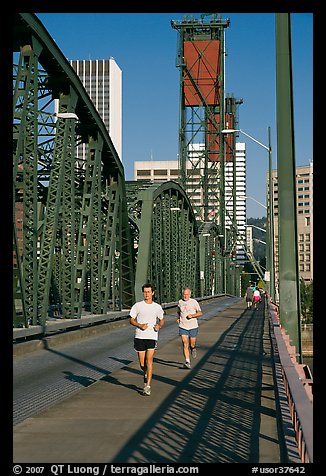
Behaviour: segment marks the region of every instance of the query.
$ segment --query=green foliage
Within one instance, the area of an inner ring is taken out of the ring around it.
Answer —
[[[300,297],[301,311],[301,315],[303,322],[307,324],[309,323],[313,323],[313,282],[306,284],[305,282],[301,277],[300,282]]]
[[[241,296],[244,296],[247,288],[249,287],[250,283],[250,275],[248,274],[242,273],[241,276]]]

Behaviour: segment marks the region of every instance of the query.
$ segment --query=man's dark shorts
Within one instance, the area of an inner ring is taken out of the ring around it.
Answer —
[[[156,350],[157,348],[157,340],[153,339],[144,339],[134,338],[134,348],[137,352],[144,351],[152,349],[152,350]]]

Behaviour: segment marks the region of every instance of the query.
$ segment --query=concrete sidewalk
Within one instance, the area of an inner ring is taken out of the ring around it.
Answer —
[[[282,442],[278,435],[270,341],[263,311],[245,311],[245,301],[241,301],[220,312],[209,320],[200,322],[197,359],[192,361],[192,370],[184,369],[181,343],[178,337],[159,347],[155,358],[151,397],[141,395],[143,386],[142,375],[138,363],[132,363],[113,373],[49,409],[17,425],[14,430],[14,463],[21,463],[237,463],[282,463]]]

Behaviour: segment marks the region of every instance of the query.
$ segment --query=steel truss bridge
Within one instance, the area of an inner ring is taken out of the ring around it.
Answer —
[[[198,221],[185,189],[178,182],[126,182],[124,169],[105,126],[76,73],[35,15],[28,13],[14,15],[13,48],[13,221],[14,333],[34,331],[26,328],[36,326],[46,336],[46,322],[51,312],[55,312],[68,323],[73,318],[75,322],[88,313],[95,319],[123,310],[126,315],[134,301],[142,298],[141,287],[147,280],[155,284],[157,301],[170,305],[178,299],[182,286],[190,286],[197,298],[214,297],[224,293],[240,296],[240,270],[225,252],[234,238],[234,230],[222,231],[215,221]],[[294,368],[294,352],[282,335],[282,328],[293,328],[292,291],[280,300],[280,309],[284,308],[284,326],[274,308],[270,308],[270,333],[273,350],[278,349],[275,360],[275,376],[285,384],[286,398],[280,393],[280,407],[287,399],[299,449],[304,462],[312,461],[312,406],[301,384],[312,383],[312,378],[301,378]],[[84,144],[87,150],[86,159],[80,159],[76,153],[78,144]],[[289,273],[280,276],[286,290]],[[280,18],[278,23],[281,30],[285,19]],[[278,44],[283,56],[282,36]],[[287,226],[285,233],[289,241],[290,234]],[[232,340],[235,334],[232,326]]]
[[[15,14],[14,25],[13,107],[14,225],[14,327],[27,327],[31,325],[45,325],[49,310],[57,311],[63,318],[80,318],[83,312],[101,314],[130,307],[141,295],[141,286],[147,281],[154,282],[158,302],[172,302],[178,299],[182,286],[191,286],[196,297],[210,296],[224,292],[239,295],[240,289],[240,271],[222,251],[218,226],[213,222],[197,222],[186,191],[177,183],[126,182],[123,167],[104,124],[76,73],[36,16],[30,13]],[[87,156],[84,161],[76,156],[76,147],[83,143],[87,148]]]

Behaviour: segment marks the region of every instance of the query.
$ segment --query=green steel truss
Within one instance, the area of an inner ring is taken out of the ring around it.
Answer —
[[[215,223],[209,222],[203,222],[199,228],[200,250],[200,271],[201,293],[204,296],[211,295],[217,293],[221,293],[223,285],[222,282],[222,250],[219,228]]]
[[[213,222],[202,222],[199,228],[200,252],[200,272],[201,296],[206,296],[226,293],[239,296],[240,294],[240,268],[236,263],[231,261],[229,252],[223,249],[223,241],[220,226]],[[227,242],[231,235],[231,231],[227,230]]]
[[[186,193],[180,185],[172,181],[162,183],[158,182],[153,183],[145,182],[127,182],[128,207],[130,219],[134,221],[136,257],[135,292],[136,298],[142,299],[141,286],[147,281],[152,282],[156,288],[156,297],[159,302],[173,302],[180,298],[182,286],[190,286],[196,296],[200,296],[199,261],[199,240],[198,229],[194,213]]]
[[[15,14],[14,28],[13,105],[13,179],[14,199],[13,206],[14,326],[44,325],[52,311],[63,318],[79,318],[86,312],[100,314],[131,307],[135,300],[142,299],[141,287],[148,280],[156,287],[156,298],[160,303],[177,301],[183,286],[190,286],[195,297],[235,291],[232,283],[228,284],[233,272],[226,263],[219,228],[214,222],[204,223],[197,222],[194,210],[184,188],[176,182],[125,182],[123,167],[104,124],[75,72],[34,14]],[[86,144],[87,155],[84,160],[76,157],[76,147],[81,143]]]
[[[64,318],[78,318],[86,310],[95,314],[105,313],[111,309],[129,308],[134,303],[134,268],[130,227],[128,217],[123,167],[105,127],[75,72],[34,14],[15,14],[14,28],[13,69],[13,173],[14,201],[13,205],[14,247],[14,326],[44,325],[49,312],[54,310]],[[76,144],[85,142],[88,152],[85,162],[76,159]]]

